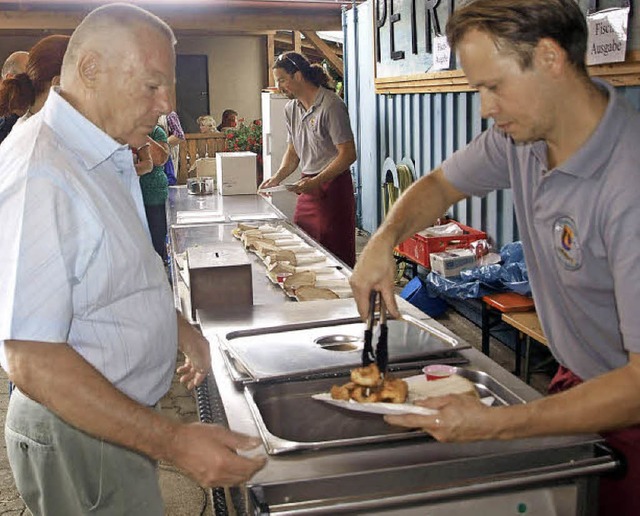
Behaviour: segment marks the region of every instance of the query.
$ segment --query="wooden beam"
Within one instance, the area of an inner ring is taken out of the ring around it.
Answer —
[[[292,30],[292,37],[293,51],[299,54],[301,53],[302,47],[301,43],[302,39],[301,34],[298,30],[294,30],[293,32]]]
[[[317,48],[320,53],[324,55],[327,60],[338,73],[342,77],[344,77],[343,61],[339,58],[326,42],[319,37],[315,32],[309,31],[302,31],[303,35]]]
[[[175,12],[167,13],[157,10],[153,11],[166,21],[177,32],[195,31],[205,33],[254,32],[263,33],[275,30],[291,30],[292,26],[299,30],[308,31],[331,30],[341,30],[341,13],[307,12],[298,11],[279,13],[274,13],[275,9],[264,11],[245,11],[235,10],[195,12]],[[0,31],[33,30],[73,30],[85,16],[87,11],[6,11],[0,11]]]
[[[273,34],[267,35],[267,65],[268,87],[275,87],[275,82],[272,70],[275,60],[275,38]]]
[[[289,38],[287,34],[276,33],[274,39],[275,43],[280,46],[289,49],[293,50],[293,47],[291,43],[291,38]],[[301,42],[301,51],[303,54],[307,50],[312,50],[317,53],[316,47],[307,39],[303,39]],[[329,44],[330,47],[337,56],[341,58],[343,52],[341,47],[337,45],[333,44]]]

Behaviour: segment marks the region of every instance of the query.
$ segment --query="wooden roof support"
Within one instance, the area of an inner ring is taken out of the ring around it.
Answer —
[[[275,82],[272,70],[275,60],[275,38],[274,34],[268,34],[267,37],[267,65],[268,87],[275,87]]]
[[[293,42],[293,46],[294,52],[298,53],[299,55],[302,51],[302,42],[301,44],[302,39],[301,34],[299,31],[295,30],[292,32]]]
[[[342,77],[344,77],[344,73],[343,62],[327,44],[314,32],[308,31],[302,31],[303,34],[327,60],[338,73]]]

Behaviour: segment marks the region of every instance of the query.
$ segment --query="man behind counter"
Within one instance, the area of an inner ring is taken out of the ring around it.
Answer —
[[[202,381],[211,365],[207,341],[176,314],[162,262],[151,245],[137,176],[129,147],[140,148],[160,115],[169,111],[175,80],[175,39],[169,26],[153,15],[130,4],[112,4],[95,9],[74,31],[64,58],[59,91],[52,90],[42,110],[14,130],[12,146],[0,145],[0,160],[5,166],[0,184],[1,250],[0,287],[0,363],[17,387],[10,399],[5,430],[7,451],[18,491],[33,514],[110,514],[164,515],[156,468],[156,460],[171,462],[205,487],[244,483],[265,461],[242,458],[235,450],[257,445],[256,441],[213,424],[184,424],[163,416],[153,407],[169,388],[175,368],[176,343],[188,358],[178,371],[189,388]]]
[[[585,17],[575,0],[477,0],[454,12],[446,26],[450,46],[456,50],[469,84],[479,90],[482,117],[494,119],[495,124],[420,180],[402,196],[362,254],[351,280],[360,315],[366,318],[370,290],[380,290],[390,311],[397,316],[392,280],[395,269],[392,247],[430,224],[452,204],[471,195],[485,195],[496,188],[511,188],[535,302],[552,351],[561,366],[550,387],[550,396],[522,406],[488,408],[467,396],[445,396],[420,403],[440,412],[434,416],[388,416],[388,423],[422,428],[441,441],[466,441],[596,432],[601,432],[612,446],[625,454],[628,468],[622,479],[602,478],[600,496],[600,515],[640,515],[640,319],[636,310],[640,277],[640,115],[607,83],[589,78],[585,65],[587,33]]]
[[[347,109],[344,103],[329,87],[329,78],[320,65],[311,65],[303,55],[293,52],[288,52],[279,56],[272,68],[277,87],[292,100],[285,105],[288,147],[276,174],[262,183],[261,188],[277,186],[301,165],[302,178],[290,189],[298,195],[293,221],[313,238],[352,268],[355,262],[355,200],[349,167],[356,159],[355,146]]]

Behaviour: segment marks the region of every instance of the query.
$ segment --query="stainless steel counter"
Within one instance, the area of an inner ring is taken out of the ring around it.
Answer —
[[[356,512],[377,513],[385,507],[401,507],[399,514],[407,514],[410,506],[429,504],[445,504],[453,498],[464,499],[500,492],[526,492],[519,498],[530,502],[557,495],[572,508],[568,514],[590,514],[589,497],[595,493],[592,475],[615,466],[608,456],[597,457],[600,436],[559,437],[463,444],[441,444],[425,436],[423,440],[418,440],[271,456],[266,467],[255,476],[247,486],[253,498],[262,498],[272,512],[298,514]],[[220,337],[232,330],[271,327],[310,321],[327,321],[357,316],[354,300],[337,300],[262,306],[216,313],[198,312],[201,327],[212,346],[212,366],[215,381],[231,430],[260,436],[242,390],[235,385],[225,366],[220,351]],[[537,392],[475,349],[459,351],[469,360],[469,367],[484,371],[527,402],[540,397]],[[551,485],[558,482],[572,485],[564,494],[530,491],[534,486]],[[404,311],[424,317],[422,313],[400,300]],[[447,333],[451,333],[434,321],[429,321]]]
[[[186,186],[170,186],[167,204],[167,211],[168,227],[178,225],[178,212],[200,212],[205,211],[213,213],[218,213],[223,217],[222,221],[235,222],[246,220],[280,220],[285,218],[281,212],[266,199],[258,195],[243,195],[223,196],[216,193],[211,195],[192,195],[187,193]]]
[[[600,450],[600,436],[576,436],[462,444],[439,443],[425,435],[411,440],[297,452],[269,457],[268,464],[241,490],[252,513],[303,514],[424,514],[427,505],[431,514],[518,514],[593,514],[598,474],[616,466],[611,456]],[[232,430],[259,437],[260,433],[242,388],[229,374],[221,352],[222,339],[230,331],[280,327],[294,323],[325,322],[357,317],[353,299],[291,303],[281,290],[266,279],[263,265],[253,258],[254,306],[197,312],[197,319],[211,346],[213,374],[209,382]],[[272,209],[264,199],[241,196],[225,198],[194,199],[182,190],[173,189],[167,216],[173,221],[176,210],[203,209],[222,209],[224,214],[246,212],[269,213]],[[220,244],[241,246],[230,235],[231,224],[227,223],[190,226],[174,225],[171,229],[173,253],[192,245]],[[469,362],[467,367],[484,372],[528,403],[541,395],[474,348],[458,351]],[[425,318],[424,314],[399,298],[400,309],[414,317]],[[428,323],[447,334],[451,332],[429,318]],[[309,425],[313,424],[313,414],[308,414]]]

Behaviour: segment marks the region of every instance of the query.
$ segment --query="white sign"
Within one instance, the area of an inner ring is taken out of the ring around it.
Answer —
[[[628,24],[629,7],[617,8],[607,9],[587,16],[587,20],[589,33],[587,47],[586,64],[591,65],[608,63],[621,62],[625,60]]]
[[[432,71],[449,69],[450,64],[451,50],[446,36],[437,36],[433,38],[433,64],[430,70]]]

